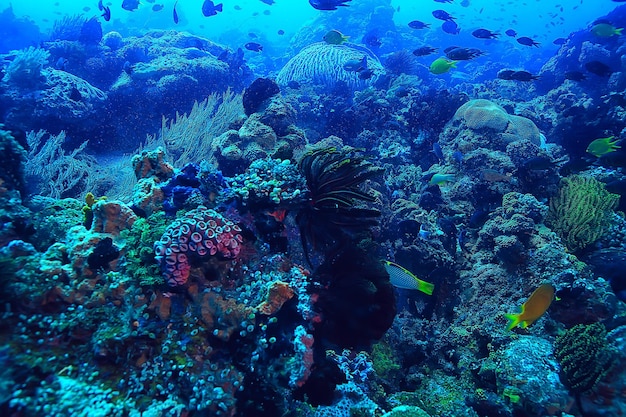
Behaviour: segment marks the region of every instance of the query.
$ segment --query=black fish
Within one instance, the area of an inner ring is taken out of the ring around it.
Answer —
[[[103,6],[103,14],[101,15],[104,19],[106,22],[110,21],[111,15],[110,8],[107,6]]]
[[[445,49],[444,53],[446,57],[452,60],[470,60],[476,58],[485,54],[485,52],[475,48],[465,48],[454,46],[452,46]]]
[[[497,78],[508,80],[523,81],[531,81],[539,79],[539,75],[534,75],[529,72],[525,71],[519,71],[506,70],[498,72]]]
[[[429,55],[436,52],[439,49],[428,46],[424,46],[416,49],[411,53],[416,56],[424,56]]]
[[[564,74],[565,78],[570,80],[577,81],[582,81],[586,79],[586,77],[582,72],[578,71],[569,71]]]
[[[610,76],[613,72],[610,67],[603,63],[599,61],[592,61],[585,64],[585,68],[590,72],[601,77],[606,77]]]
[[[244,47],[250,51],[259,52],[263,50],[263,46],[261,44],[254,42],[249,42],[244,45]]]
[[[517,42],[523,45],[528,46],[534,46],[539,47],[539,43],[528,37],[521,37],[517,39]]]
[[[481,28],[481,29],[474,30],[472,33],[473,36],[480,39],[496,39],[499,35],[499,34],[486,29]]]
[[[567,39],[565,38],[558,38],[553,41],[554,46],[555,45],[562,45],[566,43]]]
[[[450,14],[443,10],[436,10],[432,12],[432,15],[437,19],[446,21],[455,20],[456,18],[450,15]]]
[[[281,29],[277,31],[277,34],[282,36],[283,35],[285,34],[284,30]]]
[[[222,12],[223,8],[223,4],[222,3],[215,5],[212,0],[205,0],[202,6],[202,12],[205,17],[209,17],[212,16],[217,15],[218,12]]]
[[[177,1],[176,1],[173,7],[173,20],[175,24],[178,24],[179,22],[179,17],[176,10]]]
[[[460,28],[457,23],[452,20],[444,21],[441,27],[443,31],[449,34],[456,35],[460,33]]]
[[[413,29],[422,29],[429,28],[431,24],[427,24],[423,22],[416,20],[415,20],[408,23],[408,26]]]
[[[516,37],[517,35],[516,31],[512,29],[509,29],[505,31],[505,34],[508,36],[512,37]]]
[[[626,195],[626,180],[621,179],[623,180],[618,180],[612,181],[606,184],[605,187],[607,191],[614,194],[618,194],[622,196]]]
[[[122,8],[129,11],[132,11],[136,10],[139,6],[139,0],[123,0],[122,4]]]
[[[344,4],[352,1],[353,0],[309,0],[310,5],[316,9],[321,10],[336,10],[340,6],[346,7],[350,5]]]

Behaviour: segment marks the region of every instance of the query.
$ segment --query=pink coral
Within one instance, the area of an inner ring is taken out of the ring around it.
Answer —
[[[199,207],[186,213],[184,217],[176,220],[166,229],[161,239],[154,244],[156,259],[159,263],[170,286],[184,285],[187,281],[190,274],[192,259],[203,260],[215,255],[227,259],[235,259],[239,254],[243,240],[240,227],[213,210],[200,205]]]

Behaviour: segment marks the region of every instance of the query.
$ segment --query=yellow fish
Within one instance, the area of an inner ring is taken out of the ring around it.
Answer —
[[[324,35],[323,39],[326,43],[334,45],[339,45],[347,41],[349,37],[344,35],[340,32],[337,30],[332,29]]]
[[[522,328],[526,328],[539,318],[546,312],[554,298],[555,288],[550,284],[541,284],[531,295],[528,299],[521,307],[521,312],[517,314],[505,314],[505,317],[510,321],[506,329],[510,330],[522,323]]]
[[[437,59],[430,65],[429,70],[431,73],[439,75],[448,72],[452,68],[456,68],[457,61],[452,61],[442,57]]]
[[[618,140],[614,140],[616,136],[612,136],[605,138],[601,138],[593,140],[588,146],[585,151],[597,157],[600,157],[621,148],[621,146],[617,146]]]
[[[612,25],[608,23],[598,23],[591,28],[591,32],[596,36],[601,37],[605,37],[618,36],[622,34],[623,28],[617,28]]]
[[[455,174],[447,174],[435,173],[431,178],[429,182],[429,185],[440,185],[446,182],[451,182],[455,180]]]
[[[434,284],[422,280],[418,278],[408,270],[397,264],[390,261],[384,261],[384,266],[390,277],[391,284],[398,288],[418,290],[428,295],[432,295],[434,288]]]

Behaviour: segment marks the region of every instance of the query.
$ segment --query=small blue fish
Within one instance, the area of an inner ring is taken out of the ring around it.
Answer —
[[[261,52],[263,50],[263,46],[261,44],[254,42],[249,42],[244,45],[244,47],[247,49],[251,51],[257,52]]]
[[[457,150],[453,152],[452,157],[459,165],[463,162],[463,153]]]
[[[461,29],[460,28],[457,23],[452,20],[447,20],[446,22],[445,20],[441,27],[443,31],[449,34],[455,35],[459,34]]]
[[[103,6],[103,14],[101,15],[104,19],[106,22],[110,21],[111,15],[110,8],[107,6]]]
[[[139,0],[123,0],[122,4],[122,8],[129,11],[132,11],[136,10],[139,6]]]
[[[222,12],[223,8],[223,4],[222,3],[215,5],[212,0],[205,0],[202,6],[202,12],[205,17],[215,16],[218,12]]]
[[[339,7],[345,7],[349,6],[346,3],[353,1],[351,0],[309,0],[310,5],[314,8],[318,10],[335,10]]]
[[[444,158],[443,152],[441,147],[439,143],[438,142],[434,142],[432,146],[432,151],[439,160],[443,160]]]
[[[456,18],[450,15],[450,14],[443,10],[436,10],[432,12],[433,17],[440,20],[446,21],[455,20]]]
[[[350,60],[346,62],[343,66],[343,69],[350,72],[358,72],[367,69],[367,56],[364,55],[362,59],[361,60],[355,59]]]
[[[152,10],[156,12],[163,10],[164,6],[165,5],[160,4],[156,4],[152,6]]]
[[[176,10],[177,0],[174,4],[173,9],[173,20],[175,24],[178,24],[179,22],[179,17]]]

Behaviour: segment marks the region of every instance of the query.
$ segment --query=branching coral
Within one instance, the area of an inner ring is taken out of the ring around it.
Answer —
[[[19,88],[35,88],[42,82],[41,71],[43,66],[47,64],[50,55],[49,52],[41,48],[28,47],[28,49],[12,52],[16,55],[13,60],[6,69],[6,73],[3,78],[4,81]]]
[[[574,391],[583,393],[594,388],[598,383],[611,369],[615,360],[615,350],[608,344],[606,328],[600,323],[594,323],[589,325],[580,324],[575,326],[556,338],[554,348],[554,354],[559,361],[565,378],[566,384]]]
[[[612,213],[619,201],[619,196],[608,192],[602,183],[596,179],[579,176],[571,176],[563,179],[558,194],[550,200],[550,206],[546,222],[561,238],[570,251],[575,252],[583,249],[601,237],[605,232],[610,222]]]

